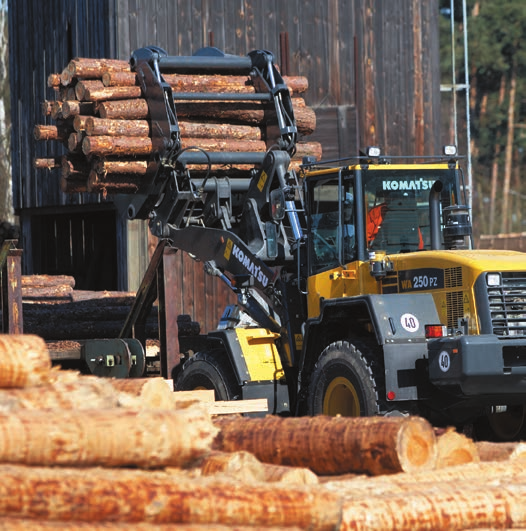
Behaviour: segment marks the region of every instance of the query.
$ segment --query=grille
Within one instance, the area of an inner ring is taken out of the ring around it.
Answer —
[[[451,288],[462,287],[462,281],[463,283],[462,274],[462,267],[456,267],[454,268],[449,268],[445,269],[445,288]]]
[[[446,293],[447,316],[448,326],[450,328],[456,328],[458,325],[458,320],[463,318],[464,313],[463,310],[463,292],[461,291],[459,292],[450,292]]]
[[[497,287],[492,286],[487,288],[493,333],[502,338],[520,336],[526,336],[526,273],[502,273],[502,285]]]

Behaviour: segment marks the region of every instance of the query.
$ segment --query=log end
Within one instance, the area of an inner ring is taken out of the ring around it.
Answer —
[[[423,470],[430,470],[436,467],[438,452],[436,437],[433,428],[429,422],[422,417],[408,417],[399,430],[398,435],[397,447],[401,470],[405,472],[413,472]]]

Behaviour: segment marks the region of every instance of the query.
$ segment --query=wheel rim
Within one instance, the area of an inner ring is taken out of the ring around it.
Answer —
[[[488,416],[488,421],[491,428],[495,435],[500,439],[504,441],[513,439],[519,435],[524,424],[525,416],[525,406],[518,406],[508,407],[507,412],[492,414]]]
[[[331,416],[341,415],[342,416],[360,416],[360,405],[357,391],[354,385],[345,377],[337,377],[331,381],[327,388],[324,398],[323,405],[323,414]]]

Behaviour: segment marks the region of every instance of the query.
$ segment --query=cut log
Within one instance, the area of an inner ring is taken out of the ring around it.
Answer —
[[[0,412],[11,412],[23,409],[57,409],[61,410],[68,409],[82,410],[90,408],[111,408],[120,406],[119,399],[109,379],[99,378],[92,376],[83,376],[73,371],[65,371],[53,370],[46,385],[42,385],[37,388],[31,387],[14,389],[0,388]]]
[[[51,113],[50,115],[53,120],[58,120],[62,118],[62,102],[60,101],[54,101],[52,104],[51,109]]]
[[[100,79],[105,72],[112,71],[129,71],[130,66],[128,61],[113,59],[73,58],[68,64],[66,68],[70,75],[71,79],[75,78],[82,79]]]
[[[80,132],[85,132],[86,127],[86,123],[89,117],[90,116],[82,115],[76,115],[73,121],[73,126],[75,131]]]
[[[35,125],[33,135],[35,140],[40,141],[55,140],[62,141],[66,141],[68,137],[70,132],[67,128],[63,126],[59,127],[55,125]]]
[[[41,103],[41,112],[43,116],[50,116],[52,111],[53,101],[46,100]]]
[[[174,393],[163,378],[140,378],[118,379],[111,378],[110,382],[115,389],[119,392],[129,394],[139,399],[141,403],[150,408],[158,408],[172,410],[177,409]]]
[[[256,458],[253,454],[243,451],[230,453],[222,452],[214,452],[210,455],[204,458],[199,464],[203,476],[209,476],[221,473],[245,482],[254,482],[258,481],[267,482],[280,482],[301,485],[313,485],[318,484],[318,478],[313,472],[306,468],[282,466],[263,463]]]
[[[156,471],[130,470],[114,470],[95,468],[30,467],[19,465],[0,465],[1,488],[0,515],[47,520],[99,522],[103,521],[124,522],[215,524],[235,526],[273,527],[297,527],[314,531],[331,531],[338,528],[341,515],[341,502],[339,495],[298,486],[269,484],[246,485],[234,480],[209,478],[187,479],[182,475],[175,480],[173,474]]]
[[[90,79],[88,80],[82,80],[77,82],[75,86],[75,95],[77,100],[82,101],[90,99],[86,97],[87,93],[91,90],[99,90],[104,88],[103,82],[99,79]]]
[[[94,104],[91,102],[84,102],[73,100],[63,101],[62,110],[62,114],[64,118],[81,115],[94,115]]]
[[[92,117],[87,117],[85,128],[87,135],[92,136],[103,135],[114,136],[146,137],[150,135],[150,126],[148,120],[110,120]]]
[[[61,166],[61,157],[57,157],[53,158],[35,158],[33,161],[33,167],[37,169],[46,169],[50,170],[62,167]]]
[[[214,449],[228,452],[243,450],[251,452],[262,462],[284,465],[306,467],[321,475],[353,473],[388,474],[403,471],[414,472],[418,470],[435,468],[437,456],[436,439],[432,426],[420,417],[399,418],[389,417],[338,417],[286,418],[268,416],[264,418],[217,418],[215,422],[221,431],[216,439]]]
[[[148,166],[148,161],[144,160],[111,160],[101,159],[93,163],[93,167],[98,174],[134,174],[138,176],[142,176],[146,175]]]
[[[93,170],[90,173],[88,178],[87,191],[91,193],[107,193],[112,194],[116,193],[131,194],[135,193],[138,189],[141,183],[141,176],[134,174],[108,174],[102,175]]]
[[[76,154],[82,152],[82,145],[84,134],[81,130],[80,132],[75,131],[75,132],[70,133],[67,142],[68,149],[70,153],[74,153]]]
[[[55,275],[37,274],[32,275],[22,275],[21,280],[22,288],[27,287],[39,287],[62,286],[69,286],[74,289],[75,283],[75,279],[73,276],[65,275]]]
[[[391,494],[385,496],[369,497],[350,496],[343,501],[342,521],[339,530],[360,530],[381,529],[387,531],[408,531],[454,529],[479,529],[483,528],[502,529],[524,527],[526,523],[526,513],[524,506],[526,499],[526,484],[510,485],[476,485],[463,483],[462,484],[435,485],[424,491],[409,491],[395,495]]]
[[[182,137],[199,138],[207,138],[211,139],[216,138],[221,139],[225,138],[243,140],[253,140],[258,141],[263,140],[263,134],[259,127],[241,125],[212,123],[186,122],[181,121],[179,124],[180,132]]]
[[[61,298],[70,296],[72,291],[73,291],[73,287],[66,285],[60,285],[58,286],[44,286],[34,287],[32,286],[22,287],[22,297],[24,301],[26,301],[37,298],[40,299],[50,299]]]
[[[236,526],[197,524],[150,524],[142,522],[127,523],[110,521],[97,523],[73,521],[64,522],[56,521],[38,521],[34,519],[10,518],[3,517],[0,521],[0,531],[48,531],[52,530],[63,531],[106,531],[110,530],[117,531],[256,531],[257,528],[250,526]],[[282,527],[276,528],[264,526],[264,531],[283,531]],[[285,531],[301,531],[300,528],[292,527],[287,527]]]
[[[136,466],[143,468],[157,468],[163,466],[183,467],[209,453],[212,441],[217,431],[205,410],[196,407],[191,410],[172,411],[160,409],[85,409],[81,417],[76,410],[25,410],[0,414],[0,462],[50,466],[103,466],[107,467]]]
[[[116,155],[130,156],[137,155],[149,155],[152,151],[152,140],[148,137],[132,137],[86,136],[82,143],[82,150],[85,155],[90,156],[95,155],[99,156]]]
[[[100,117],[106,119],[122,119],[139,120],[149,118],[149,111],[147,102],[143,99],[130,99],[128,100],[121,100],[101,102],[97,104],[97,111]]]
[[[47,81],[47,86],[51,88],[58,89],[60,86],[61,81],[59,73],[53,73],[48,76]]]
[[[84,92],[82,99],[84,101],[89,101],[94,102],[116,100],[125,100],[135,98],[140,98],[142,94],[141,92],[141,88],[137,86],[111,87],[105,87],[103,86],[98,88],[87,88]]]
[[[50,380],[52,371],[51,362],[46,344],[42,338],[31,334],[17,335],[12,335],[0,334],[0,388],[19,388],[33,386],[41,386],[47,384]]]
[[[437,436],[437,444],[438,454],[436,467],[440,468],[457,465],[470,462],[475,462],[479,461],[479,455],[475,444],[472,439],[456,432],[454,428],[450,428],[441,433],[435,432]]]
[[[526,458],[526,443],[522,442],[499,442],[479,441],[475,443],[481,461],[502,461],[510,459],[522,458]]]

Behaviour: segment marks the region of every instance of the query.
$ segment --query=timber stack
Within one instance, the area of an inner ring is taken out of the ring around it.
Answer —
[[[134,72],[127,61],[103,59],[75,58],[59,73],[50,74],[47,84],[54,89],[55,99],[41,103],[42,113],[51,124],[35,125],[34,138],[40,141],[57,141],[67,148],[67,155],[34,159],[35,168],[59,169],[61,177],[61,190],[66,193],[86,192],[95,193],[135,193],[148,174],[148,163],[152,150],[152,132],[147,102],[143,97]],[[176,110],[183,149],[197,149],[209,152],[264,152],[276,143],[276,128],[266,126],[267,103],[255,101],[218,101],[208,102],[196,100],[178,102]],[[299,76],[284,76],[291,98],[300,140],[290,166],[298,169],[304,156],[312,156],[318,161],[322,156],[321,144],[304,140],[315,130],[316,118],[314,111],[306,105],[302,95],[308,88],[307,78]],[[197,98],[200,92],[256,93],[250,76],[216,75],[164,74],[164,78],[174,92],[195,93]],[[249,165],[228,165],[228,175],[244,174],[254,167]],[[188,168],[194,174],[204,173],[207,168],[189,164]],[[220,174],[223,168],[212,166],[213,170]]]
[[[204,391],[173,392],[163,378],[115,380],[53,369],[43,339],[32,335],[0,335],[0,530],[44,529],[215,530],[285,529],[294,530],[432,530],[506,529],[526,527],[526,468],[521,444],[497,443],[479,445],[451,429],[440,431],[419,417],[340,418],[324,417],[302,418],[222,416],[211,414],[196,397]]]

